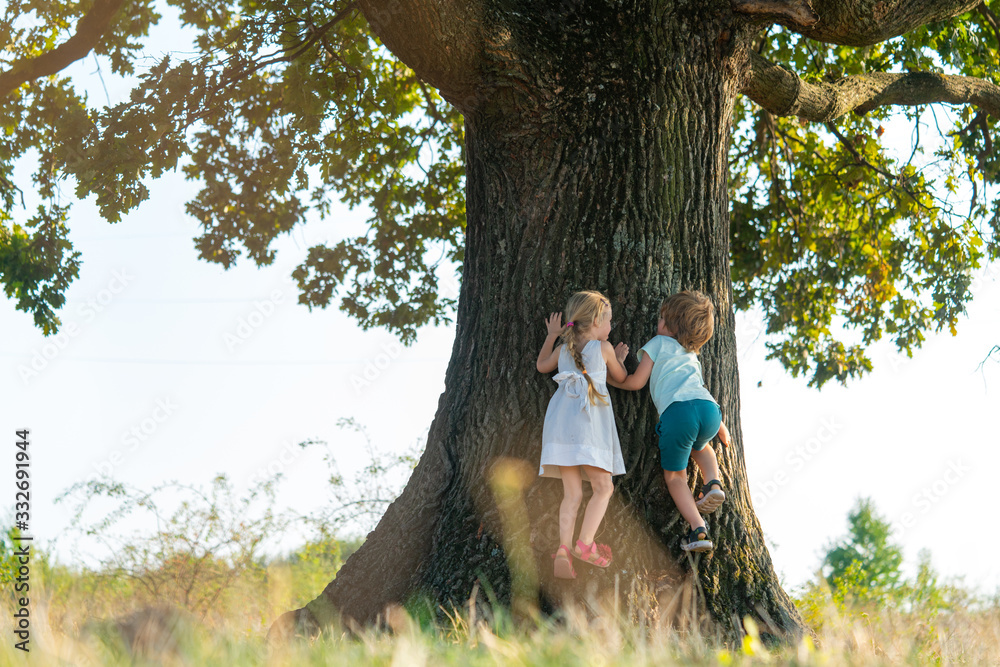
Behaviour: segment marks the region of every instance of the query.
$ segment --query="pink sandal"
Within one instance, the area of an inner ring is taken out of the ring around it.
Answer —
[[[595,566],[605,568],[611,564],[612,558],[612,552],[609,546],[593,542],[589,546],[584,544],[581,540],[577,540],[575,549],[573,555],[578,559]]]
[[[568,547],[564,545],[560,545],[556,552],[551,556],[554,560],[554,577],[562,579],[576,579],[576,574],[572,565],[572,561],[570,557],[572,553]]]

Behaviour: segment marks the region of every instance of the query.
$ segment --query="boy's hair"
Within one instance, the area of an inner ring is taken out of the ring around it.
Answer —
[[[591,404],[595,405],[599,402],[605,405],[609,404],[605,395],[599,392],[585,369],[582,354],[581,338],[594,326],[603,322],[605,315],[610,304],[606,297],[597,291],[582,291],[571,295],[565,310],[566,323],[561,334],[561,338],[566,346],[576,365],[582,372],[588,384],[588,398]]]
[[[714,330],[714,306],[708,297],[700,292],[686,290],[673,295],[663,301],[660,308],[660,316],[682,346],[690,352],[698,353],[703,345],[712,337]]]

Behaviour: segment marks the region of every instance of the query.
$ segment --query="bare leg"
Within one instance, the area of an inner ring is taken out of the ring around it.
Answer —
[[[590,466],[583,466],[586,470],[593,490],[593,494],[586,508],[579,539],[586,545],[593,543],[597,531],[605,514],[610,498],[613,493],[613,486],[611,473],[602,469]]]
[[[559,521],[560,545],[565,545],[571,548],[573,544],[573,539],[578,511],[582,498],[582,478],[580,468],[576,466],[559,466],[564,490],[564,496],[560,506]]]
[[[698,510],[691,492],[687,485],[687,470],[675,471],[664,470],[664,477],[669,492],[682,516],[688,521],[692,529],[706,525]]]
[[[697,451],[692,450],[691,455],[700,469],[704,484],[713,479],[719,479],[719,471],[717,457],[711,444],[706,444],[701,450]]]

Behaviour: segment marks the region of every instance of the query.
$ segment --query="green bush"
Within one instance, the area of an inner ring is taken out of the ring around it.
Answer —
[[[922,550],[918,555],[917,572],[912,581],[906,580],[901,569],[903,559],[901,547],[891,541],[892,526],[878,513],[871,499],[860,499],[848,516],[848,534],[828,546],[819,571],[814,579],[801,588],[796,597],[796,604],[806,623],[818,631],[832,620],[878,617],[894,612],[908,615],[913,622],[923,623],[929,628],[934,617],[941,612],[970,607],[973,603],[973,596],[960,585],[941,582],[928,551]]]

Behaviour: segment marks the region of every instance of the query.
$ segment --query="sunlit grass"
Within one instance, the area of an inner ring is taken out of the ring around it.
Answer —
[[[655,610],[621,609],[620,614],[592,600],[552,618],[515,619],[502,611],[471,616],[469,609],[442,610],[435,623],[417,622],[402,606],[387,611],[387,629],[352,632],[330,628],[319,637],[269,646],[265,637],[272,620],[302,601],[294,583],[295,568],[283,566],[237,583],[213,613],[198,616],[166,607],[138,610],[125,585],[113,581],[95,582],[78,574],[75,586],[63,586],[55,597],[49,584],[44,585],[32,609],[30,665],[128,665],[137,664],[224,665],[452,665],[633,666],[656,665],[949,665],[996,664],[1000,658],[1000,610],[994,600],[947,612],[925,613],[843,607],[831,598],[823,599],[815,590],[804,604],[822,629],[818,635],[777,647],[765,647],[753,619],[744,620],[746,634],[741,641],[726,641],[699,628],[683,632],[661,620],[637,623],[635,618],[658,619]],[[25,664],[25,654],[13,648],[12,634],[5,628],[0,665]],[[137,612],[146,622],[141,631],[127,624]],[[2,613],[7,627],[13,608],[5,598]]]
[[[461,608],[438,609],[418,596],[403,606],[387,608],[380,628],[326,628],[320,636],[268,644],[268,629],[283,613],[303,606],[320,593],[358,543],[341,541],[325,532],[284,557],[262,556],[255,551],[226,549],[191,538],[203,534],[201,516],[212,516],[243,528],[219,544],[260,543],[273,536],[268,524],[223,512],[214,496],[202,496],[202,504],[188,504],[189,511],[154,535],[124,540],[120,551],[94,569],[61,565],[42,551],[33,551],[30,576],[30,655],[16,649],[12,623],[16,602],[12,585],[16,565],[8,556],[0,560],[0,636],[0,667],[11,665],[365,665],[418,666],[539,665],[543,666],[762,665],[1000,665],[1000,597],[982,598],[957,583],[940,583],[927,554],[921,555],[916,578],[872,579],[871,571],[896,549],[885,540],[873,541],[859,528],[880,525],[877,513],[862,522],[852,513],[851,533],[837,545],[867,545],[862,558],[827,576],[818,575],[798,592],[797,607],[812,633],[776,644],[765,632],[769,619],[726,618],[742,627],[718,627],[708,615],[697,579],[690,574],[669,580],[615,582],[614,589],[595,599],[572,587],[562,592],[563,611],[551,617],[538,613],[538,575],[516,577],[511,608],[496,605],[490,587],[484,583]],[[499,466],[490,480],[505,522],[524,524],[520,493],[532,470]],[[510,563],[533,569],[528,545],[507,541]],[[0,535],[5,550],[17,537],[13,531]]]

